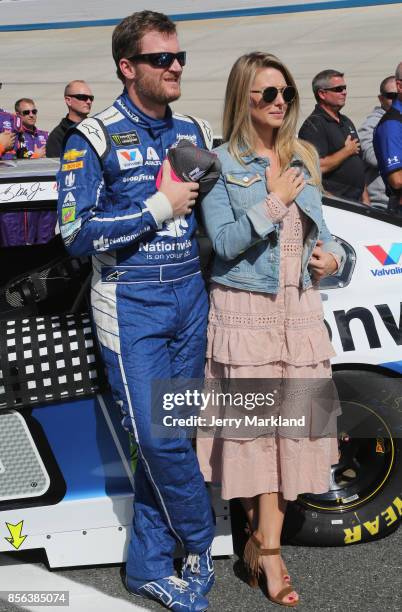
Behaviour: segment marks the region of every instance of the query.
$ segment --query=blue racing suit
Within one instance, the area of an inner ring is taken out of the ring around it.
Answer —
[[[59,195],[58,213],[61,233],[68,249],[73,255],[92,254],[93,268],[91,297],[93,316],[114,397],[121,407],[124,416],[123,423],[131,429],[137,442],[139,455],[135,476],[134,518],[127,560],[127,574],[130,579],[146,582],[174,574],[173,555],[178,542],[190,553],[203,553],[212,542],[214,530],[210,501],[190,440],[186,438],[162,438],[151,435],[151,385],[156,379],[203,378],[206,337],[207,296],[200,272],[194,213],[172,219],[171,207],[165,195],[156,190],[155,179],[168,149],[184,138],[202,147],[211,133],[206,123],[172,113],[168,107],[164,120],[148,117],[135,107],[125,91],[111,107],[92,118],[85,119],[67,134],[58,177]]]

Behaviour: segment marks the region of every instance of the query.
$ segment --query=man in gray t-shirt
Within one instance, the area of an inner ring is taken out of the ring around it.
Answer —
[[[373,135],[374,129],[384,114],[391,106],[393,101],[397,96],[395,76],[388,76],[380,83],[380,92],[378,98],[381,106],[375,106],[371,113],[367,116],[359,130],[359,135],[362,153],[365,164],[365,169],[366,183],[371,203],[375,205],[380,205],[386,209],[388,202],[385,185],[380,175],[374,150],[373,143]]]

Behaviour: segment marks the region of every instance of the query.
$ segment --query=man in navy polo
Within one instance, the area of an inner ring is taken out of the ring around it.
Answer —
[[[396,85],[398,94],[391,107],[385,114],[380,121],[374,133],[373,143],[381,175],[386,185],[389,198],[388,211],[395,214],[402,216],[402,62],[400,62],[397,67],[395,75]]]

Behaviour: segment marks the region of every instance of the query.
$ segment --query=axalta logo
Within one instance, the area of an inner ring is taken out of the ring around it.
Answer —
[[[383,267],[379,269],[371,269],[372,276],[385,276],[402,274],[402,268],[397,265],[399,262],[402,255],[402,243],[393,243],[387,253],[381,245],[371,245],[365,246],[368,250]],[[388,266],[396,266],[392,267],[388,268]]]
[[[116,152],[120,168],[123,170],[139,167],[143,164],[143,158],[141,152],[137,147],[132,149],[117,149]]]

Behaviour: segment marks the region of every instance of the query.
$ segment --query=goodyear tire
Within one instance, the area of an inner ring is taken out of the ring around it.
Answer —
[[[311,546],[340,546],[366,542],[387,536],[399,527],[402,516],[402,379],[388,377],[377,372],[342,370],[333,373],[342,404],[343,414],[340,421],[340,461],[332,470],[331,487],[328,493],[322,495],[302,494],[295,503],[289,503],[284,528],[284,540],[292,543]]]

